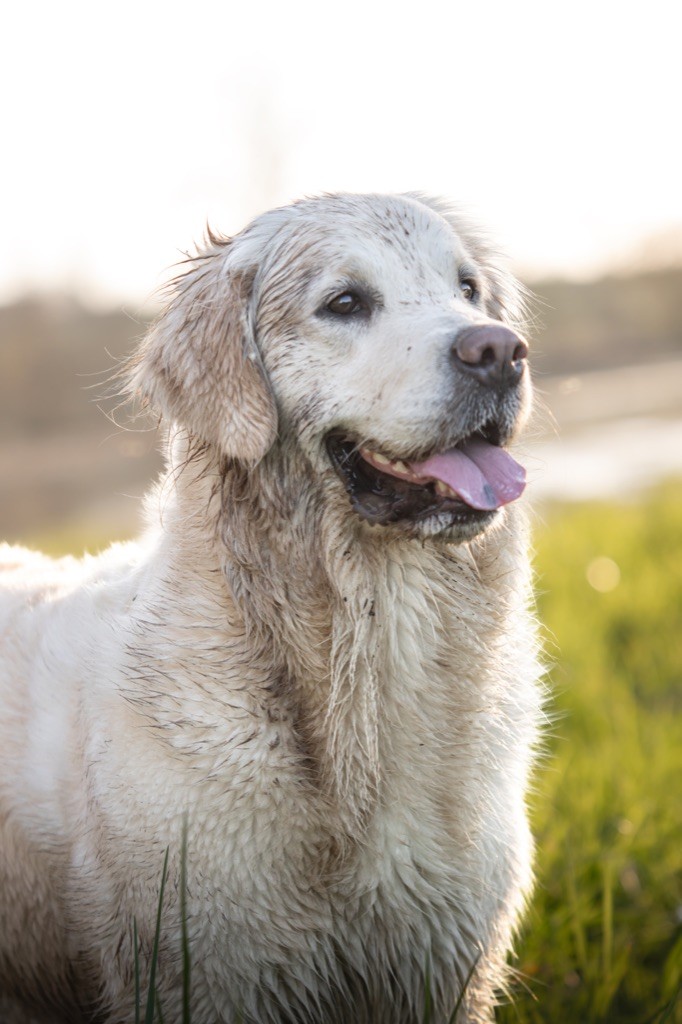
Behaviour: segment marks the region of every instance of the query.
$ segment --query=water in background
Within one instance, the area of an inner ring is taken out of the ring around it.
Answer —
[[[595,498],[629,498],[669,476],[682,474],[682,358],[648,365],[621,367],[541,380],[536,387],[539,409],[528,432],[528,440],[519,447],[529,478],[528,492],[533,500],[583,500]]]

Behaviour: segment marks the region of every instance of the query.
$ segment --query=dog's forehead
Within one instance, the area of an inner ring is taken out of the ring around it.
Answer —
[[[326,213],[325,221],[345,234],[365,234],[386,244],[400,248],[404,247],[409,240],[415,245],[441,247],[449,250],[461,246],[461,242],[445,219],[433,209],[413,199],[396,196],[357,196],[336,206],[332,205]]]
[[[341,274],[369,276],[379,267],[396,275],[422,278],[430,268],[438,274],[450,277],[467,257],[465,241],[443,217],[423,203],[408,198],[388,196],[334,196],[305,202],[281,211],[282,216],[270,251],[269,268],[277,277],[285,265],[290,280],[298,278],[308,282]]]
[[[342,257],[357,255],[358,259],[367,256],[372,264],[379,260],[396,268],[403,268],[411,273],[429,266],[449,273],[466,255],[463,242],[446,221],[428,208],[414,204],[385,202],[362,210],[361,216],[345,219],[337,227],[333,239],[337,250]]]

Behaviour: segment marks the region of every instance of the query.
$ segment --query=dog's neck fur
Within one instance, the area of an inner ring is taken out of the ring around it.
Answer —
[[[234,603],[225,614],[240,617],[250,656],[271,673],[279,698],[292,703],[301,749],[345,836],[365,836],[379,805],[409,806],[410,794],[418,794],[422,814],[429,799],[437,816],[451,803],[441,768],[452,758],[476,757],[482,737],[469,727],[473,716],[505,700],[487,667],[519,609],[518,561],[519,531],[504,526],[474,543],[458,546],[391,536],[383,527],[370,528],[348,514],[336,486],[323,494],[298,459],[284,471],[276,449],[253,471],[221,459],[210,449],[200,449],[189,459],[184,455],[172,470],[178,513],[166,519],[179,549],[194,526],[206,537],[207,509],[214,536],[213,557],[218,559]],[[339,514],[329,514],[328,502],[338,502]],[[197,488],[202,489],[206,500],[197,500]],[[408,771],[410,785],[401,785]]]

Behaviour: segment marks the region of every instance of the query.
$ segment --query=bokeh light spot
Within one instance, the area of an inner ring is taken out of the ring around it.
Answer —
[[[604,593],[611,591],[619,585],[621,578],[620,568],[615,561],[605,556],[601,556],[594,559],[587,565],[586,572],[586,577],[588,582],[593,588],[599,592]]]

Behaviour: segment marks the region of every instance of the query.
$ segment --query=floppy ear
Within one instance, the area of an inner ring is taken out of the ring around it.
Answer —
[[[250,316],[250,296],[256,269],[237,266],[232,252],[234,244],[211,238],[212,248],[197,258],[188,272],[178,279],[171,303],[152,326],[133,362],[130,388],[170,420],[182,425],[193,435],[217,446],[228,456],[252,463],[261,459],[274,441],[277,428],[276,406],[256,344]]]

